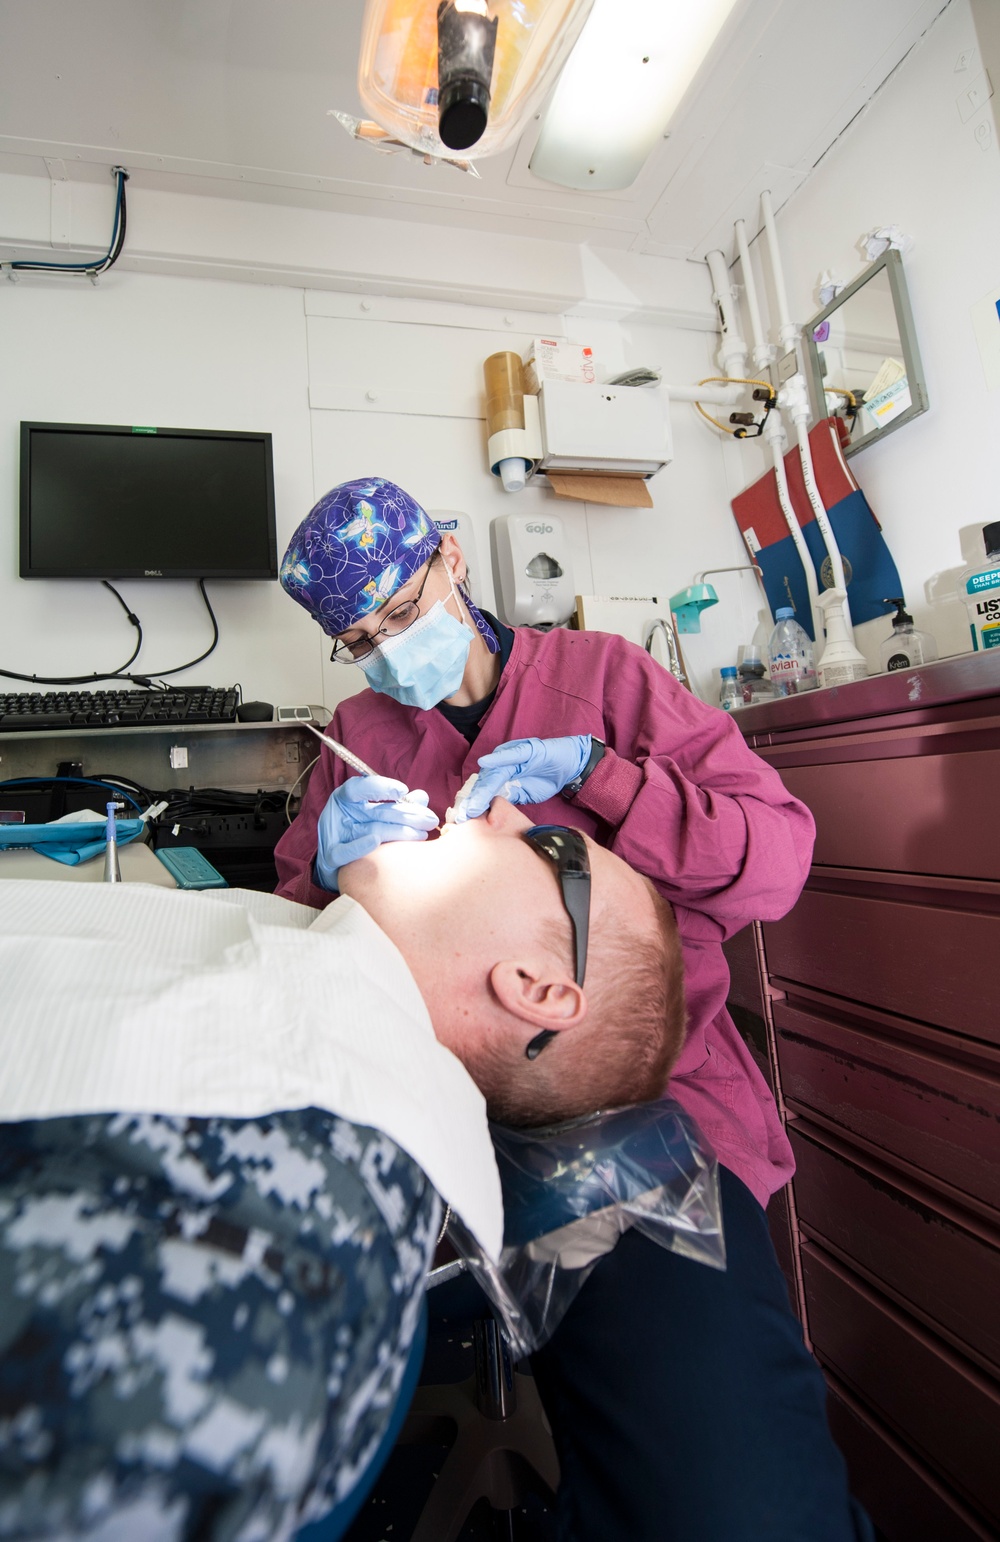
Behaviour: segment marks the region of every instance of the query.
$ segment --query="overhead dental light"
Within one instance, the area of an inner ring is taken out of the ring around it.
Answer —
[[[366,0],[359,61],[358,90],[364,107],[379,126],[398,141],[429,157],[448,159],[458,151],[475,160],[509,148],[546,95],[577,38],[595,0],[425,0]]]
[[[738,0],[598,0],[560,77],[529,164],[537,177],[570,188],[607,191],[628,188],[636,178]]]

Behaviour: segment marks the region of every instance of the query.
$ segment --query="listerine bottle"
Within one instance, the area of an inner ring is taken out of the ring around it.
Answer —
[[[960,592],[968,610],[973,650],[980,651],[1000,646],[1000,522],[994,522],[983,527],[986,562],[964,569],[959,582]]]
[[[933,636],[914,627],[912,616],[905,610],[905,600],[901,597],[887,599],[883,602],[897,607],[897,611],[892,620],[892,633],[880,646],[880,667],[883,672],[891,672],[931,662],[938,658],[937,644]]]

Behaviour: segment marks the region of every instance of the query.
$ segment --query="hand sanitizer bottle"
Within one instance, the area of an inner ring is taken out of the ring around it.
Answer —
[[[826,642],[818,667],[819,684],[822,688],[843,685],[868,677],[868,666],[863,654],[856,648],[850,638],[844,608],[847,597],[845,589],[830,588],[818,595],[818,602],[824,612]]]
[[[775,611],[776,625],[771,635],[768,648],[771,682],[777,696],[790,696],[816,688],[817,684],[812,643],[804,630],[794,619],[794,607],[780,607]]]
[[[1000,521],[985,525],[983,532],[986,555],[985,563],[964,569],[959,582],[960,593],[966,605],[969,617],[973,652],[1000,646]]]
[[[880,664],[882,672],[891,672],[935,661],[938,657],[937,645],[933,636],[915,628],[912,617],[906,611],[904,597],[895,597],[883,602],[897,606],[897,612],[892,621],[892,633],[880,646]]]

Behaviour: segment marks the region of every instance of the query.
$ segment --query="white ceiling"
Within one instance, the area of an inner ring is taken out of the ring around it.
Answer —
[[[770,187],[776,207],[786,200],[944,8],[943,0],[741,0],[671,126],[632,188],[616,194],[571,192],[540,182],[527,170],[538,122],[532,122],[513,152],[479,162],[480,181],[443,164],[427,167],[406,152],[386,157],[351,139],[327,112],[336,108],[362,116],[354,79],[364,0],[0,0],[0,170],[47,177],[47,161],[63,161],[70,179],[103,180],[114,162],[127,166],[134,185],[341,211],[623,248],[653,255],[700,258],[712,245],[728,243],[733,218],[744,216],[755,233],[759,192]]]

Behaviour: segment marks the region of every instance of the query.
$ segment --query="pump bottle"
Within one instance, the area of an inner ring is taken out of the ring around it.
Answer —
[[[818,665],[819,683],[821,687],[839,686],[868,677],[868,665],[863,655],[850,640],[844,608],[847,597],[845,589],[829,588],[818,595],[818,603],[823,608],[826,633],[826,644]]]
[[[994,522],[982,528],[987,561],[963,570],[959,583],[960,593],[966,605],[969,617],[973,651],[980,651],[1000,646],[1000,522]]]
[[[906,611],[904,597],[895,597],[883,602],[897,606],[897,613],[892,619],[892,632],[880,647],[880,663],[882,672],[891,672],[902,669],[906,669],[936,660],[938,656],[937,644],[933,636],[915,628],[912,616]]]

